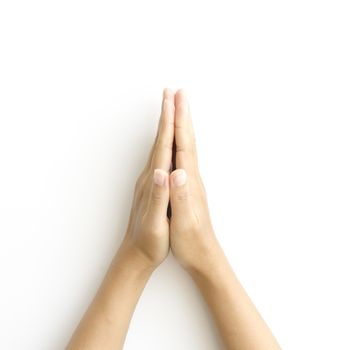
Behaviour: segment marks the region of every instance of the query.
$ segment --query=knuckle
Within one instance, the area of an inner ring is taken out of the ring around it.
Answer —
[[[160,227],[158,220],[155,220],[154,215],[150,212],[146,212],[143,217],[141,222],[143,227],[143,234],[147,236],[148,237],[158,237],[162,235],[163,235],[164,229],[163,230],[161,225]]]
[[[135,190],[134,199],[134,200],[135,205],[139,205],[138,204],[141,200],[143,198],[144,192],[141,188],[140,190]]]
[[[182,134],[180,135],[185,135],[188,131],[184,124],[182,123],[175,123],[174,125],[175,133]]]
[[[168,144],[170,143],[163,142],[158,146],[156,151],[155,154],[152,164],[154,166],[156,162],[163,158],[165,154],[171,154],[172,152],[172,145]]]
[[[177,144],[176,147],[176,152],[179,153],[192,154],[190,155],[195,154],[195,149],[191,143],[187,140],[182,140],[181,144]]]
[[[170,151],[172,152],[172,148],[173,146],[172,142],[169,142],[165,140],[160,140],[159,143],[159,149],[163,150]]]
[[[149,231],[148,234],[149,236],[157,238],[162,236],[164,231],[158,226],[160,225],[153,225],[149,227]]]
[[[187,228],[187,231],[192,233],[193,234],[198,234],[200,232],[200,228],[197,222],[193,220],[189,223],[189,224]]]
[[[185,223],[184,231],[187,236],[192,235],[196,235],[199,230],[196,224],[192,219],[191,221],[186,224]]]
[[[177,145],[176,148],[176,152],[179,153],[186,153],[187,149],[187,146],[183,144],[179,145]]]
[[[190,215],[182,224],[181,230],[182,228],[183,232],[186,232],[192,234],[196,234],[200,232],[200,226],[198,221],[195,216]]]
[[[136,191],[140,191],[143,187],[144,186],[145,178],[144,173],[142,172],[139,177],[138,177],[135,185],[135,189]]]
[[[176,200],[181,202],[186,201],[187,201],[189,197],[189,193],[186,191],[177,191],[175,194],[175,198]]]
[[[151,200],[152,204],[156,205],[160,205],[163,201],[163,194],[161,192],[157,191],[152,191],[151,198]]]

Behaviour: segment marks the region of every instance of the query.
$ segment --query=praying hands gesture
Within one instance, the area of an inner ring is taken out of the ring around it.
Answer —
[[[101,350],[118,350],[122,349],[131,318],[142,291],[152,273],[166,258],[170,249],[179,263],[191,276],[200,290],[212,313],[226,348],[230,350],[276,350],[280,347],[240,284],[230,266],[216,237],[211,223],[206,194],[198,166],[195,140],[188,101],[183,90],[179,90],[175,94],[169,89],[164,89],[157,136],[144,169],[136,182],[132,207],[126,234],[98,292],[80,323],[67,347],[70,350]]]

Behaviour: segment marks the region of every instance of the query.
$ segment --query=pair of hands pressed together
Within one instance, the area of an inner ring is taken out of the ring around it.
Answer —
[[[164,261],[171,249],[175,257],[184,269],[189,272],[201,292],[211,311],[225,347],[230,350],[279,350],[280,347],[236,277],[217,240],[211,223],[205,190],[199,173],[195,141],[187,98],[183,90],[179,90],[175,94],[169,89],[164,89],[163,98],[157,136],[144,169],[136,182],[132,207],[125,236],[95,297],[73,335],[67,347],[68,350],[122,350],[131,318],[142,291],[155,268]],[[172,212],[168,218],[169,204]]]
[[[175,95],[170,89],[164,89],[163,94],[163,99],[157,135],[146,165],[136,183],[133,203],[126,235],[122,244],[120,252],[138,255],[145,265],[152,269],[158,266],[167,257],[170,246],[174,255],[181,265],[186,269],[197,271],[203,263],[202,259],[207,258],[211,251],[218,248],[210,220],[205,190],[199,173],[194,136],[188,101],[183,90],[178,90]],[[168,219],[167,212],[170,201],[172,216]],[[173,160],[174,158],[177,169],[173,170]],[[175,139],[177,147],[172,147]]]

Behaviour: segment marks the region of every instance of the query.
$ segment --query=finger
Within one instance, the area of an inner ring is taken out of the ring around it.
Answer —
[[[174,116],[175,112],[174,101],[174,95],[169,89],[165,89],[161,116],[159,122],[158,134],[154,149],[151,167],[154,169],[158,168],[164,170],[169,171],[171,164],[172,154],[172,150],[174,138]]]
[[[162,120],[163,109],[164,107],[164,102],[166,99],[172,101],[170,102],[174,103],[174,96],[175,96],[173,91],[172,90],[168,88],[164,88],[163,91],[162,103],[161,108],[161,115],[158,122],[157,138],[158,138],[161,124]]]
[[[152,188],[151,190],[148,203],[148,207],[146,213],[147,218],[156,226],[153,227],[158,227],[162,223],[166,217],[169,200],[169,176],[168,172],[162,169],[154,169]]]
[[[172,215],[177,215],[185,220],[189,215],[192,211],[191,201],[189,188],[188,181],[188,177],[186,171],[183,169],[175,169],[170,175],[169,184],[170,182],[170,200],[172,212]]]
[[[177,168],[183,168],[190,172],[197,164],[197,157],[192,122],[190,114],[189,105],[186,95],[183,89],[178,90],[175,96],[175,131],[176,153],[176,164]]]
[[[145,166],[145,170],[148,171],[151,167],[154,156],[155,147],[158,141],[160,125],[161,123],[164,106],[164,100],[166,99],[170,99],[172,102],[173,104],[174,98],[174,94],[170,89],[166,88],[163,91],[162,103],[161,108],[161,115],[159,119],[157,133],[155,138]]]

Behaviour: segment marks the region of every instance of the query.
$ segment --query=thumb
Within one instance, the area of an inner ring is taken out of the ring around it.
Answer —
[[[188,182],[188,177],[186,171],[183,169],[175,169],[170,175],[170,199],[172,211],[173,214],[185,217],[192,211],[191,207]]]
[[[155,169],[153,176],[153,182],[149,200],[147,215],[153,222],[157,223],[166,218],[168,205],[169,201],[169,173],[161,169]]]

